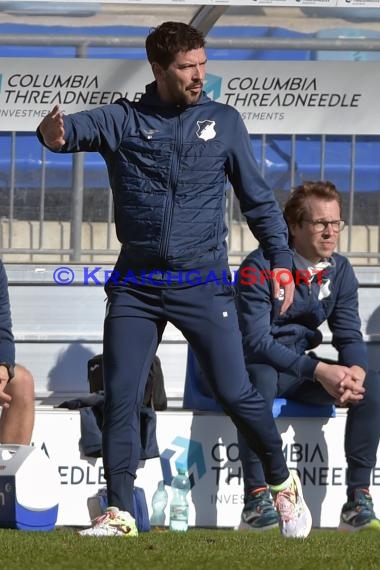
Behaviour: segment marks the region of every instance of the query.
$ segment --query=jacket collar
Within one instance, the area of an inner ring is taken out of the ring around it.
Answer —
[[[311,273],[315,273],[336,265],[335,261],[333,257],[325,258],[321,259],[317,264],[313,264],[313,263],[302,256],[294,249],[294,254],[293,261],[295,268],[299,270],[307,270]]]

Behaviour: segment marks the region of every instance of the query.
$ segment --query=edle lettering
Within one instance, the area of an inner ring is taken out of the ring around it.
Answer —
[[[100,464],[98,468],[87,465],[85,468],[77,465],[71,466],[59,466],[58,471],[61,478],[61,485],[78,485],[82,484],[89,485],[94,485],[105,484],[103,465],[102,467]]]

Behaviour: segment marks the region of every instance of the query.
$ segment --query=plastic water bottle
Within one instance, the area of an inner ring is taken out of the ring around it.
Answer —
[[[150,524],[153,526],[165,526],[165,517],[166,519],[165,511],[168,501],[168,495],[167,491],[165,487],[164,481],[159,481],[157,488],[152,497],[152,515],[150,519]]]
[[[172,494],[170,506],[170,530],[175,531],[183,532],[187,531],[188,527],[189,503],[188,505],[187,495],[190,489],[190,482],[185,469],[181,468],[178,468],[178,473],[172,480],[171,486]]]

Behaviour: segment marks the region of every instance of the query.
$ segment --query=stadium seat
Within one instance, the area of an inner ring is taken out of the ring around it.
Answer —
[[[183,408],[199,411],[210,412],[223,412],[222,408],[214,399],[211,391],[207,387],[207,382],[203,381],[205,376],[190,346],[188,346],[187,364],[183,402]],[[274,402],[272,411],[275,418],[290,417],[306,417],[310,418],[321,417],[335,417],[335,406],[331,405],[309,405],[300,403],[282,398],[277,398]]]

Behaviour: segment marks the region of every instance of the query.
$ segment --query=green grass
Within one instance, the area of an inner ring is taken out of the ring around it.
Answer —
[[[99,569],[128,570],[205,570],[210,569],[225,570],[312,570],[316,569],[331,570],[380,570],[380,532],[366,531],[353,535],[341,534],[334,531],[313,531],[307,540],[283,539],[276,530],[261,534],[223,530],[190,529],[187,533],[172,533],[167,531],[143,533],[137,538],[108,538],[80,537],[72,529],[61,528],[49,533],[0,530],[0,565],[5,570],[31,570],[74,569],[95,570]]]

